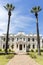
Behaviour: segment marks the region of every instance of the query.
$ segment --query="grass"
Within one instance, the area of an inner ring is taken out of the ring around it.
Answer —
[[[7,63],[14,55],[10,54],[8,55],[0,55],[0,65],[6,65]]]
[[[42,52],[40,56],[36,54],[36,57],[38,58],[35,59],[36,61],[37,62],[41,65],[43,65],[43,54]]]
[[[29,52],[30,57],[32,58],[41,65],[43,65],[43,53],[42,51],[41,55],[39,55],[35,52]]]

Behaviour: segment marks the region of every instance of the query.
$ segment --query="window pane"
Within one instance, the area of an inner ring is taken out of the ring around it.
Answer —
[[[30,48],[30,44],[29,43],[28,48]]]
[[[34,38],[32,38],[32,41],[34,41]]]
[[[22,39],[25,41],[25,38]]]
[[[17,40],[18,42],[18,37]]]
[[[33,43],[33,48],[34,50],[35,46]]]
[[[25,49],[25,45],[24,43],[24,47]]]
[[[5,49],[5,44],[3,44],[3,49]]]

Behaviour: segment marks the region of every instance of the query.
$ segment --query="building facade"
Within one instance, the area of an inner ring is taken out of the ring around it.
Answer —
[[[17,53],[23,53],[21,52],[26,53],[28,50],[29,52],[32,48],[34,51],[37,49],[37,35],[35,34],[26,34],[23,32],[19,32],[19,33],[15,35],[11,34],[9,36],[8,44],[8,48],[13,49],[13,51],[15,51]],[[6,43],[6,34],[2,34],[4,35],[0,36],[0,49],[5,49]],[[40,47],[43,48],[43,38],[40,34]]]

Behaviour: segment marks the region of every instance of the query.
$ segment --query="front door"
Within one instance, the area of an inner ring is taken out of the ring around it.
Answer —
[[[20,44],[19,49],[20,50],[22,50],[22,44]]]

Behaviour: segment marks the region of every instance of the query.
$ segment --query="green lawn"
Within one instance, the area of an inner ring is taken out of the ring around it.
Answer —
[[[36,60],[35,58],[36,62],[37,62],[41,65],[43,65],[43,52],[41,56],[40,56],[36,54]]]
[[[0,65],[6,65],[7,63],[14,55],[13,56],[11,55],[0,55]],[[12,57],[11,58],[11,56],[12,56]]]
[[[42,51],[41,55],[39,55],[35,52],[29,52],[29,54],[32,58],[33,55],[34,58],[32,59],[36,59],[34,60],[39,63],[41,65],[43,65],[43,53]]]

